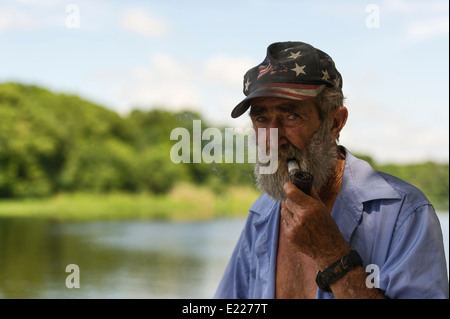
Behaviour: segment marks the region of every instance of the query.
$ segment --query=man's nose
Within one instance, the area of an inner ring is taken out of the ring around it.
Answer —
[[[268,129],[266,132],[266,144],[268,148],[272,142],[272,144],[275,142],[270,140],[270,130],[274,129],[277,130],[278,142],[278,147],[284,144],[287,144],[288,142],[285,136],[285,130],[282,119],[278,117],[275,117],[270,121]]]

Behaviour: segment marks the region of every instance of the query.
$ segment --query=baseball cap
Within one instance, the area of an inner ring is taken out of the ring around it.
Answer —
[[[277,97],[295,100],[304,100],[313,98],[319,94],[326,87],[333,87],[342,91],[342,78],[330,56],[324,52],[315,48],[309,44],[301,42],[278,42],[270,45],[267,49],[267,55],[263,62],[247,71],[244,77],[244,83],[243,91],[246,96],[233,110],[231,114],[232,118],[237,118],[247,111],[250,106],[251,100],[258,97]]]

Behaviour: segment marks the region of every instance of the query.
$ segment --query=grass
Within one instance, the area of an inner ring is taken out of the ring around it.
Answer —
[[[0,217],[26,217],[47,218],[57,220],[71,220],[86,221],[90,220],[145,219],[159,219],[181,221],[210,219],[220,217],[230,217],[247,216],[249,207],[259,195],[258,191],[250,187],[233,186],[218,195],[208,188],[189,184],[180,184],[167,194],[163,195],[155,195],[146,193],[138,194],[115,193],[107,194],[91,194],[87,193],[63,194],[48,198],[36,199],[26,199],[0,200]]]

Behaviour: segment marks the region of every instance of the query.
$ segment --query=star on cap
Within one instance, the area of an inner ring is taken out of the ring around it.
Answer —
[[[305,74],[306,76],[306,71],[305,73],[304,69],[306,66],[307,65],[299,66],[296,62],[295,64],[295,68],[291,69],[291,70],[296,72],[296,76],[298,76],[301,72],[301,74]]]
[[[249,88],[249,85],[252,83],[248,80],[250,79],[248,77],[245,84],[245,91],[247,92]]]
[[[301,51],[299,51],[295,53],[294,52],[290,52],[290,56],[287,58],[294,59],[295,59],[301,56]]]
[[[322,71],[323,75],[322,79],[325,80],[329,80],[330,78],[329,73],[328,75],[328,70],[324,70],[326,71]]]
[[[341,79],[337,78],[335,79],[334,80],[335,84],[338,88],[340,85],[340,80]]]

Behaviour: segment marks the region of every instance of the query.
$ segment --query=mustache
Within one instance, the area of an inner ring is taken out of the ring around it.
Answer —
[[[303,153],[301,151],[292,144],[290,143],[286,143],[288,144],[283,144],[279,149],[279,157],[287,157],[291,156],[292,157],[299,153]]]
[[[291,159],[295,159],[300,163],[304,162],[305,152],[303,152],[293,145],[293,144],[289,143],[288,144],[284,144],[279,150],[278,158],[279,164],[279,166],[287,167],[287,161]]]
[[[289,178],[288,168],[287,163],[289,159],[295,159],[299,165],[301,171],[309,171],[309,167],[306,154],[307,152],[302,151],[292,144],[291,143],[287,143],[282,145],[278,148],[277,161],[277,169],[275,175],[283,181],[286,182]],[[258,169],[258,167],[269,166],[271,161],[264,163],[257,161],[255,169]]]
[[[280,145],[277,150],[278,165],[279,167],[287,165],[286,164],[287,159],[293,158],[297,159],[297,161],[301,158],[304,153],[302,152],[292,144],[290,143],[285,143],[287,144]],[[258,159],[258,164],[262,166],[267,166],[271,162],[264,162],[266,163],[260,162]]]

